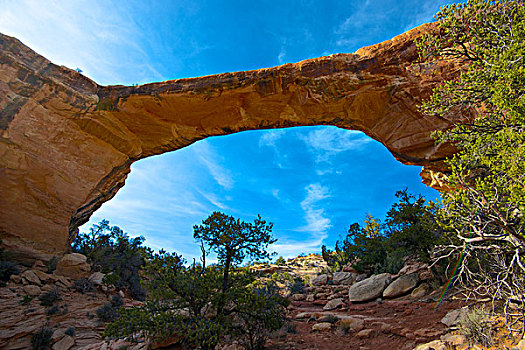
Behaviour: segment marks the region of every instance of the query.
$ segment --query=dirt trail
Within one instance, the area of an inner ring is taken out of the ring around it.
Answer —
[[[322,307],[309,302],[293,302],[289,315],[296,327],[296,333],[289,333],[279,339],[274,339],[269,342],[268,349],[325,349],[336,350],[340,349],[377,350],[390,350],[413,349],[416,345],[438,339],[448,328],[439,322],[448,311],[462,307],[460,301],[446,301],[435,310],[435,302],[414,301],[407,298],[403,300],[398,299],[358,304],[346,303],[342,310],[325,312]],[[329,331],[312,331],[312,327],[317,321],[312,318],[296,319],[297,315],[304,312],[336,315],[341,318],[358,318],[364,321],[363,325],[345,333],[335,325]]]

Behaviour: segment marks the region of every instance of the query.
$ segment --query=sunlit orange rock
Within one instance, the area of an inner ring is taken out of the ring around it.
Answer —
[[[363,48],[352,54],[338,54],[265,69],[175,80],[135,86],[101,86],[73,70],[53,64],[12,37],[0,35],[0,235],[8,249],[16,251],[20,257],[47,257],[64,254],[78,229],[101,204],[112,198],[123,185],[133,162],[146,157],[183,148],[198,140],[215,135],[224,135],[246,130],[312,125],[334,125],[341,128],[359,130],[385,145],[400,162],[425,166],[422,176],[426,183],[439,187],[440,160],[454,151],[450,146],[436,146],[430,135],[433,130],[446,128],[451,124],[444,119],[422,115],[416,108],[436,84],[457,74],[459,67],[452,63],[415,64],[417,53],[413,40],[423,32],[434,29],[434,25],[426,24],[380,44]]]

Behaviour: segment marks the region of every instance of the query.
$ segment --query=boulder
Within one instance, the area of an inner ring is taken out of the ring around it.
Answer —
[[[413,274],[403,275],[399,277],[391,283],[388,286],[383,292],[383,297],[388,298],[393,298],[407,293],[414,289],[419,281],[419,275],[416,273],[411,273]]]
[[[23,289],[26,294],[30,296],[37,296],[41,294],[41,288],[35,285],[26,285],[22,287],[24,288]]]
[[[63,276],[73,278],[71,279],[88,278],[90,270],[90,266],[87,262],[87,257],[79,253],[65,254],[58,262],[56,267],[55,274]]]
[[[459,321],[463,319],[468,311],[468,309],[460,308],[462,309],[458,309],[450,311],[439,321],[449,327],[453,326],[459,323]]]
[[[36,275],[37,275],[41,282],[46,283],[53,280],[51,276],[51,275],[39,270],[33,270]]]
[[[41,281],[35,272],[36,271],[31,270],[27,270],[20,275],[24,283],[25,284],[29,284],[36,285],[40,286],[42,284]]]
[[[104,279],[105,274],[104,274],[100,272],[94,272],[89,278],[90,281],[92,282],[96,285],[101,285],[102,283],[103,277]]]
[[[374,275],[368,278],[354,284],[349,288],[348,297],[349,295],[349,301],[354,302],[362,302],[372,300],[382,296],[383,292],[387,286],[390,282],[391,275],[387,273],[382,273],[384,274]]]
[[[333,275],[333,279],[332,277],[333,284],[337,285],[344,284],[352,284],[355,280],[355,274],[348,272],[341,271],[339,272],[335,272]]]
[[[337,308],[342,306],[343,304],[343,299],[341,298],[334,298],[336,299],[329,300],[323,308],[323,310],[327,310],[327,311],[336,309]]]
[[[52,349],[55,350],[68,350],[73,346],[75,342],[73,338],[71,336],[67,335],[66,334],[63,338],[54,344],[53,345]]]
[[[326,274],[322,274],[318,276],[317,276],[311,280],[311,284],[314,286],[319,286],[326,285],[328,281],[328,275]]]
[[[414,289],[411,293],[411,297],[416,299],[419,298],[420,298],[426,295],[430,292],[430,286],[426,283],[422,283],[421,285]]]

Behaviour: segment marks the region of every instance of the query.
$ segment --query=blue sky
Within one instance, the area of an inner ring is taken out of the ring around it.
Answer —
[[[397,162],[383,146],[361,133],[329,127],[305,127],[279,130],[247,132],[204,140],[178,151],[142,160],[134,164],[125,186],[114,199],[104,205],[81,230],[104,218],[133,235],[144,235],[149,246],[177,251],[190,259],[200,253],[192,238],[192,227],[216,209],[251,222],[258,213],[274,224],[274,234],[279,240],[272,248],[285,257],[318,251],[322,244],[332,245],[352,222],[363,222],[366,212],[382,218],[395,200],[395,191],[405,188],[434,200],[439,194],[420,183],[419,167],[403,165]],[[81,1],[14,1],[0,0],[0,32],[14,36],[55,63],[72,68],[80,67],[84,74],[101,84],[134,84],[267,67],[340,52],[352,52],[361,47],[381,42],[427,21],[448,1],[411,0],[407,1],[326,1]]]

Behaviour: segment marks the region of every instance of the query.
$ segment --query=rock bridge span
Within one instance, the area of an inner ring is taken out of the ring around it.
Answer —
[[[440,81],[454,77],[460,69],[455,63],[416,64],[417,54],[414,38],[435,28],[432,24],[426,24],[383,43],[363,48],[352,54],[338,54],[265,69],[167,81],[136,86],[101,86],[73,70],[53,64],[14,38],[0,34],[0,236],[5,246],[21,258],[48,257],[64,253],[78,229],[102,203],[112,198],[124,184],[132,163],[146,157],[176,150],[208,137],[229,134],[246,130],[315,125],[333,125],[345,129],[360,130],[381,143],[402,163],[423,165],[422,177],[424,182],[436,188],[440,186],[437,177],[443,158],[455,152],[449,145],[436,145],[430,136],[432,131],[448,127],[451,123],[445,119],[426,116],[418,112],[417,106]]]

